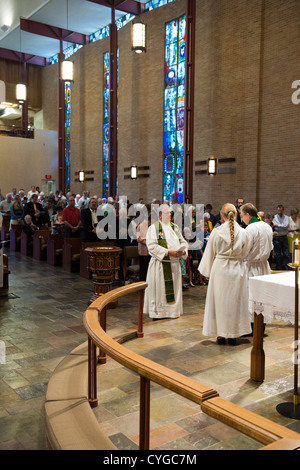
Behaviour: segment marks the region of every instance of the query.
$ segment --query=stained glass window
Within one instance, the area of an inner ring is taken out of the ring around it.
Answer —
[[[175,0],[154,0],[147,2],[145,5],[145,11],[150,11],[161,6],[165,5],[165,4],[173,2]]]
[[[103,116],[103,197],[108,197],[109,183],[109,52],[105,52],[103,56],[104,73],[103,80]]]
[[[66,81],[65,86],[65,166],[66,170],[65,181],[65,192],[70,191],[70,171],[71,155],[70,140],[71,118],[71,83]]]
[[[186,19],[185,15],[180,18],[167,23],[165,27],[165,81],[164,104],[164,162],[163,197],[172,203],[174,196],[178,198],[178,202],[183,202],[184,152],[184,109],[185,87],[185,47]]]
[[[109,185],[109,51],[103,54],[103,94],[103,197],[108,197]],[[117,88],[118,90],[119,76],[119,50],[117,50]],[[117,134],[118,132],[118,96],[117,98]],[[118,188],[118,180],[116,183],[116,188]],[[116,189],[116,193],[118,194],[118,189]]]

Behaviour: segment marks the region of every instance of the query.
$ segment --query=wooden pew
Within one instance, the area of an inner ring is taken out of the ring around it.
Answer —
[[[60,255],[62,256],[63,250],[63,246],[65,237],[63,233],[61,234],[51,234],[47,241],[47,263],[50,265],[54,266],[57,264],[57,260]]]
[[[3,217],[1,230],[0,231],[0,237],[1,241],[4,241],[9,239],[9,232],[10,220],[9,218],[5,218]]]
[[[10,244],[10,250],[12,251],[16,251],[20,249],[20,242],[22,230],[22,225],[11,225],[11,228],[9,232]]]
[[[33,240],[33,258],[37,260],[41,260],[44,254],[45,255],[46,254],[47,246],[47,241],[49,238],[51,233],[49,227],[38,230],[34,233]]]
[[[28,239],[28,235],[26,233],[22,232],[21,231],[20,242],[20,249],[21,255],[25,255],[25,256],[29,255]]]
[[[91,272],[88,268],[88,256],[85,250],[87,247],[108,246],[114,246],[114,242],[112,241],[105,241],[107,240],[100,241],[99,239],[99,242],[82,242],[80,254],[80,276],[85,277],[83,278],[91,279]]]
[[[8,267],[8,258],[6,254],[3,254],[3,287],[0,288],[0,296],[4,296],[8,295],[9,285],[9,277],[10,271]]]
[[[63,259],[62,264],[63,270],[68,271],[66,272],[71,272],[74,270],[74,266],[75,262],[80,260],[80,256],[81,244],[82,242],[80,237],[78,238],[66,238],[64,239],[63,250]]]
[[[124,246],[123,270],[124,282],[126,282],[131,274],[134,278],[134,282],[137,282],[140,268],[139,263],[138,246],[136,245],[132,245],[134,246]]]

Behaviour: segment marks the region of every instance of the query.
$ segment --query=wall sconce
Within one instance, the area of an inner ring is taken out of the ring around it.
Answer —
[[[27,95],[27,89],[25,84],[17,84],[16,87],[16,97],[19,102],[22,103],[25,101],[26,101]]]
[[[61,77],[64,82],[73,82],[74,72],[73,62],[69,61],[65,60],[67,61],[63,61],[61,65]]]
[[[131,179],[137,179],[137,167],[138,166],[135,165],[131,166],[130,171],[130,175]]]
[[[82,169],[80,172],[79,170],[79,181],[83,183],[85,180],[85,173]]]
[[[207,162],[207,169],[208,175],[216,175],[217,171],[217,159],[214,157],[210,157]]]
[[[132,50],[136,52],[134,53],[139,53],[146,52],[146,25],[140,22],[141,23],[133,23],[132,26]]]

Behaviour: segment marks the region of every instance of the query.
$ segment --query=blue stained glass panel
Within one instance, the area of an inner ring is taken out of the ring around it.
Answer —
[[[103,54],[103,197],[108,197],[109,183],[109,53],[107,52]]]
[[[176,103],[177,97],[176,88],[174,87],[172,88],[167,88],[165,91],[165,109],[175,109],[176,107]]]
[[[109,90],[110,82],[109,59],[109,52],[103,53],[103,197],[109,197]],[[117,87],[118,89],[119,77],[119,49],[117,52]],[[116,190],[118,195],[118,180],[116,183]],[[117,122],[118,120],[118,101],[117,103]],[[117,101],[118,99],[118,90],[117,92]],[[118,127],[117,129],[117,135],[118,133]]]
[[[185,39],[186,35],[186,17],[184,14],[179,20],[179,40]]]
[[[71,153],[70,139],[71,123],[71,85],[68,81],[65,84],[65,167],[66,171],[65,180],[65,191],[66,193],[70,191],[70,187],[71,179],[70,175]]]
[[[165,112],[164,121],[165,125],[164,128],[165,132],[168,131],[176,131],[176,114],[175,109],[173,110],[166,110]]]
[[[177,55],[178,47],[177,43],[173,43],[166,45],[165,52],[165,57],[166,65],[170,67],[170,66],[178,64],[177,63]]]
[[[178,40],[178,20],[174,20],[166,24],[166,29],[165,40],[166,44],[168,44],[179,41]]]
[[[166,24],[165,31],[165,80],[164,103],[164,161],[163,194],[164,200],[169,200],[171,204],[176,196],[178,202],[183,202],[184,186],[184,147],[185,125],[185,46],[186,18],[184,16]]]

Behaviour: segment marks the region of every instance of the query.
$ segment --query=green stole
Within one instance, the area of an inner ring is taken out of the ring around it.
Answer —
[[[167,303],[171,303],[175,301],[174,289],[173,282],[171,265],[169,256],[167,255],[164,259],[169,261],[162,261],[163,270],[166,296]],[[156,220],[155,224],[157,240],[158,240],[158,245],[168,249],[167,242],[165,235],[163,231],[161,222]],[[176,234],[181,244],[181,236],[177,226],[176,226],[171,221],[170,225]]]
[[[261,218],[252,217],[252,218],[249,223],[249,225],[253,223],[261,221]]]

